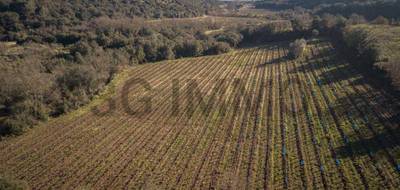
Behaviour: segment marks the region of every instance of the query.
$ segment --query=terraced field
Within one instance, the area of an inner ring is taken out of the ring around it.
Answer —
[[[309,47],[309,55],[301,61],[288,61],[287,43],[238,50],[224,55],[179,60],[138,66],[127,71],[129,83],[118,86],[116,95],[95,110],[53,120],[43,126],[38,127],[19,137],[0,142],[0,171],[25,181],[34,189],[82,188],[105,189],[266,189],[358,189],[371,188],[395,189],[400,187],[400,130],[399,99],[383,91],[374,89],[369,80],[336,56],[330,43],[322,41],[313,41]]]

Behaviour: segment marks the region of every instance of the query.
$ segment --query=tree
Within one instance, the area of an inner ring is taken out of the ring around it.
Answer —
[[[43,100],[44,100],[51,88],[52,84],[45,76],[34,72],[33,70],[29,69],[29,70],[17,72],[5,72],[0,75],[0,97],[1,113],[4,118],[0,120],[0,136],[7,135],[14,135],[19,134],[27,127],[34,125],[39,120],[46,120],[48,115],[48,110]]]
[[[313,21],[311,17],[312,16],[306,15],[300,15],[302,16],[297,16],[293,19],[291,21],[292,27],[294,31],[299,32],[304,32],[310,30],[312,25]]]
[[[135,56],[138,61],[138,63],[144,63],[146,60],[146,55],[142,46],[138,46],[136,49],[135,54]]]
[[[229,52],[230,50],[231,52],[231,48],[229,44],[224,42],[217,42],[213,44],[206,52],[207,55],[216,55]]]
[[[77,66],[70,68],[67,69],[63,74],[58,77],[57,81],[59,86],[65,91],[69,91],[71,92],[83,89],[87,94],[91,94],[94,93],[92,89],[96,89],[97,81],[96,73],[94,69],[92,67],[88,66],[84,65],[86,66]]]
[[[0,13],[0,25],[7,31],[11,31],[16,32],[22,30],[23,26],[20,22],[18,13],[12,12],[3,12],[5,13]]]
[[[161,47],[160,47],[158,51],[159,51],[159,56],[158,56],[160,60],[170,60],[175,58],[175,54],[173,50],[170,46],[165,45]]]
[[[352,14],[347,21],[347,25],[348,24],[352,25],[363,24],[367,22],[364,16],[356,14]]]
[[[18,13],[23,19],[27,19],[28,18],[32,15],[34,14],[36,7],[34,0],[16,0],[10,4],[10,9]]]
[[[322,18],[319,28],[324,30],[327,31],[328,31],[334,28],[337,24],[337,20],[335,16],[330,14],[324,14],[322,17]]]
[[[70,53],[75,56],[79,53],[80,55],[84,56],[88,55],[91,51],[91,48],[86,41],[79,41],[79,42],[73,45],[70,50]]]
[[[177,45],[175,49],[177,57],[193,57],[202,55],[204,50],[203,47],[203,46],[199,41],[195,40],[196,41],[191,41],[183,42],[183,44]]]
[[[151,61],[149,62],[157,61],[159,60],[158,56],[158,45],[156,41],[146,41],[143,47],[145,54],[146,61]]]
[[[224,42],[228,43],[231,47],[237,47],[241,41],[242,41],[243,37],[240,33],[237,33],[230,31],[227,32],[222,34],[220,34],[216,36],[216,40],[220,42]]]
[[[390,23],[388,19],[382,16],[379,16],[372,21],[373,24],[384,25],[388,25]]]
[[[319,31],[317,29],[313,29],[312,32],[312,36],[314,37],[318,37],[319,35]]]
[[[292,57],[292,58],[296,59],[303,56],[306,50],[306,46],[307,46],[306,40],[302,39],[299,39],[290,44],[290,49],[289,47],[290,54]]]

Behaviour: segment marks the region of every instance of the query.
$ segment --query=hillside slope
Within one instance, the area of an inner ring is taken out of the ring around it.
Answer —
[[[53,26],[64,27],[73,26],[85,21],[104,16],[114,18],[131,18],[135,17],[152,18],[162,18],[166,17],[171,18],[200,16],[206,14],[213,6],[214,0],[198,0],[194,1],[190,0],[118,0],[115,1],[111,0],[82,0],[78,1],[70,0],[67,1],[63,0],[4,0],[0,2],[0,33],[11,32],[17,32],[26,29],[34,29],[42,27],[48,27]]]
[[[83,113],[78,116],[60,118],[16,138],[0,142],[0,171],[11,174],[18,179],[25,180],[34,189],[84,188],[103,189],[320,189],[378,189],[394,189],[400,186],[400,141],[398,100],[383,91],[374,89],[359,72],[336,56],[330,43],[313,41],[310,46],[310,56],[301,61],[290,61],[286,59],[288,51],[287,44],[281,44],[245,49],[222,55],[178,60],[138,66],[125,73],[127,81],[108,102],[94,112]],[[198,95],[204,99],[204,105],[197,101]]]
[[[21,18],[25,19],[62,19],[62,18],[74,20],[85,20],[102,15],[106,15],[112,17],[118,16],[131,17],[145,17],[149,18],[174,17],[188,17],[202,15],[212,6],[213,0],[197,0],[195,1],[189,0],[118,0],[114,1],[110,0],[99,0],[95,1],[91,0],[84,0],[76,1],[70,0],[66,1],[62,0],[5,0],[0,2],[0,12],[10,11],[18,13]]]

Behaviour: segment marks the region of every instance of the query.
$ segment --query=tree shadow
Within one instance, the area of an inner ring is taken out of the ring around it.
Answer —
[[[400,126],[400,112],[398,113],[392,114],[388,119],[388,121],[394,123],[398,123]]]
[[[0,106],[0,117],[3,117],[8,116],[7,110],[5,106],[1,105]]]
[[[332,89],[332,93],[336,93],[333,85],[337,85],[341,86],[343,81],[349,81],[351,86],[364,85],[369,85],[372,89],[362,93],[358,91],[353,93],[341,88],[345,94],[329,103],[329,108],[320,110],[319,116],[334,115],[338,127],[348,127],[343,137],[344,145],[335,149],[338,158],[359,157],[367,155],[373,156],[378,159],[381,157],[390,159],[393,164],[395,159],[400,159],[400,154],[394,155],[394,158],[389,158],[385,151],[389,151],[400,146],[400,106],[396,95],[390,96],[385,95],[386,91],[390,94],[380,83],[379,79],[373,77],[371,72],[365,72],[360,69],[361,65],[352,64],[334,53],[329,48],[321,53],[315,53],[306,57],[303,61],[302,65],[295,67],[290,73],[301,72],[317,76],[317,81],[314,81],[320,86],[329,85],[328,89]],[[365,93],[375,92],[382,93],[387,98],[372,103],[369,98],[371,94],[362,94]],[[369,112],[373,109],[377,112],[379,110],[373,108],[377,105],[389,112],[390,119],[378,117],[379,113]],[[344,112],[345,117],[349,119],[342,118],[338,112]],[[385,125],[385,128],[377,129],[376,125]],[[352,112],[349,106],[355,106]],[[379,124],[373,122],[379,120]],[[318,73],[313,72],[318,70]],[[372,135],[365,135],[366,133]]]
[[[343,146],[336,148],[336,151],[338,158],[343,158],[358,157],[368,155],[373,156],[375,155],[379,157],[384,155],[380,154],[376,154],[384,151],[384,149],[388,149],[388,151],[392,151],[390,150],[400,146],[398,143],[386,143],[388,142],[383,140],[389,137],[388,136],[392,135],[392,131],[385,131],[383,132],[378,134],[370,138],[366,138],[360,139],[354,141],[350,141],[348,142]],[[393,159],[396,160],[400,159],[400,155],[396,154]],[[358,136],[359,135],[353,134],[348,138],[352,138],[353,136],[357,136],[353,138],[357,139]],[[396,132],[394,133],[398,134],[400,129],[396,128]],[[399,137],[400,139],[400,136],[396,136]]]
[[[339,98],[333,103],[329,105],[331,109],[322,110],[322,115],[333,115],[331,110],[335,110],[336,119],[339,126],[349,128],[345,131],[352,131],[350,132],[344,133],[344,145],[336,148],[335,152],[336,152],[338,158],[362,157],[368,155],[379,159],[388,155],[383,153],[386,151],[390,151],[395,148],[400,147],[400,127],[398,122],[397,122],[400,115],[400,111],[394,107],[391,107],[392,115],[392,119],[387,120],[383,123],[375,123],[378,121],[382,121],[378,116],[372,113],[368,114],[373,107],[379,105],[377,103],[370,103],[370,105],[366,105],[368,99],[363,98],[363,94],[354,93]],[[378,125],[385,125],[385,127],[380,129],[374,127]],[[400,155],[394,155],[394,160],[400,159]],[[386,107],[391,106],[390,104],[380,105],[381,106]],[[342,114],[338,114],[337,110],[344,113]],[[341,118],[340,115],[344,115],[345,119]],[[366,136],[367,133],[373,136]]]
[[[301,72],[307,74],[315,74],[318,78],[316,82],[321,86],[324,85],[328,85],[349,79],[350,76],[342,73],[346,73],[349,68],[350,67],[347,65],[343,65],[339,67],[337,67],[331,64],[326,64],[320,61],[316,61],[310,60],[312,61],[307,61],[306,63],[291,70],[290,73],[294,74],[297,72]],[[319,74],[313,72],[317,71],[318,69],[319,73]],[[356,81],[358,82],[362,82],[361,79],[360,81]]]
[[[263,68],[267,66],[268,65],[278,64],[284,62],[288,61],[290,60],[290,56],[288,55],[286,55],[281,57],[275,58],[273,59],[265,62],[256,66],[259,68]]]

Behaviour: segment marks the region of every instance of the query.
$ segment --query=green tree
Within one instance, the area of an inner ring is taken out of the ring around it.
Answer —
[[[290,54],[292,57],[292,58],[296,59],[303,56],[306,50],[306,46],[307,46],[306,40],[302,39],[299,39],[290,44],[290,49],[289,47],[290,53]]]
[[[146,55],[142,46],[137,46],[135,49],[135,56],[138,62],[138,63],[142,63],[146,62]]]
[[[179,45],[176,48],[176,55],[179,57],[193,57],[202,55],[204,50],[202,43],[196,40],[194,41],[189,41]]]
[[[373,20],[372,23],[375,24],[384,25],[388,25],[390,23],[388,19],[382,16],[379,16]]]
[[[16,32],[21,30],[23,29],[23,25],[20,23],[19,16],[17,13],[13,12],[3,12],[5,13],[0,13],[0,24],[5,30],[10,31]]]
[[[160,60],[170,60],[175,58],[175,54],[173,50],[170,46],[164,45],[165,46],[161,46],[158,51],[159,51],[159,56],[158,56]]]
[[[291,21],[292,26],[293,30],[299,32],[303,32],[307,31],[311,29],[312,23],[313,21],[311,17],[307,15],[303,15],[301,16],[297,16],[293,19]]]
[[[215,37],[217,41],[221,42],[225,42],[229,44],[229,45],[233,47],[237,47],[241,41],[242,41],[243,37],[240,33],[237,33],[232,31],[228,31],[228,32],[220,34]]]
[[[213,43],[213,44],[206,52],[207,55],[216,55],[229,52],[230,50],[231,52],[231,48],[229,44],[224,42],[215,42],[217,43]]]
[[[11,10],[18,13],[23,19],[26,19],[33,15],[35,12],[36,6],[34,0],[16,0],[9,4],[10,10]]]

